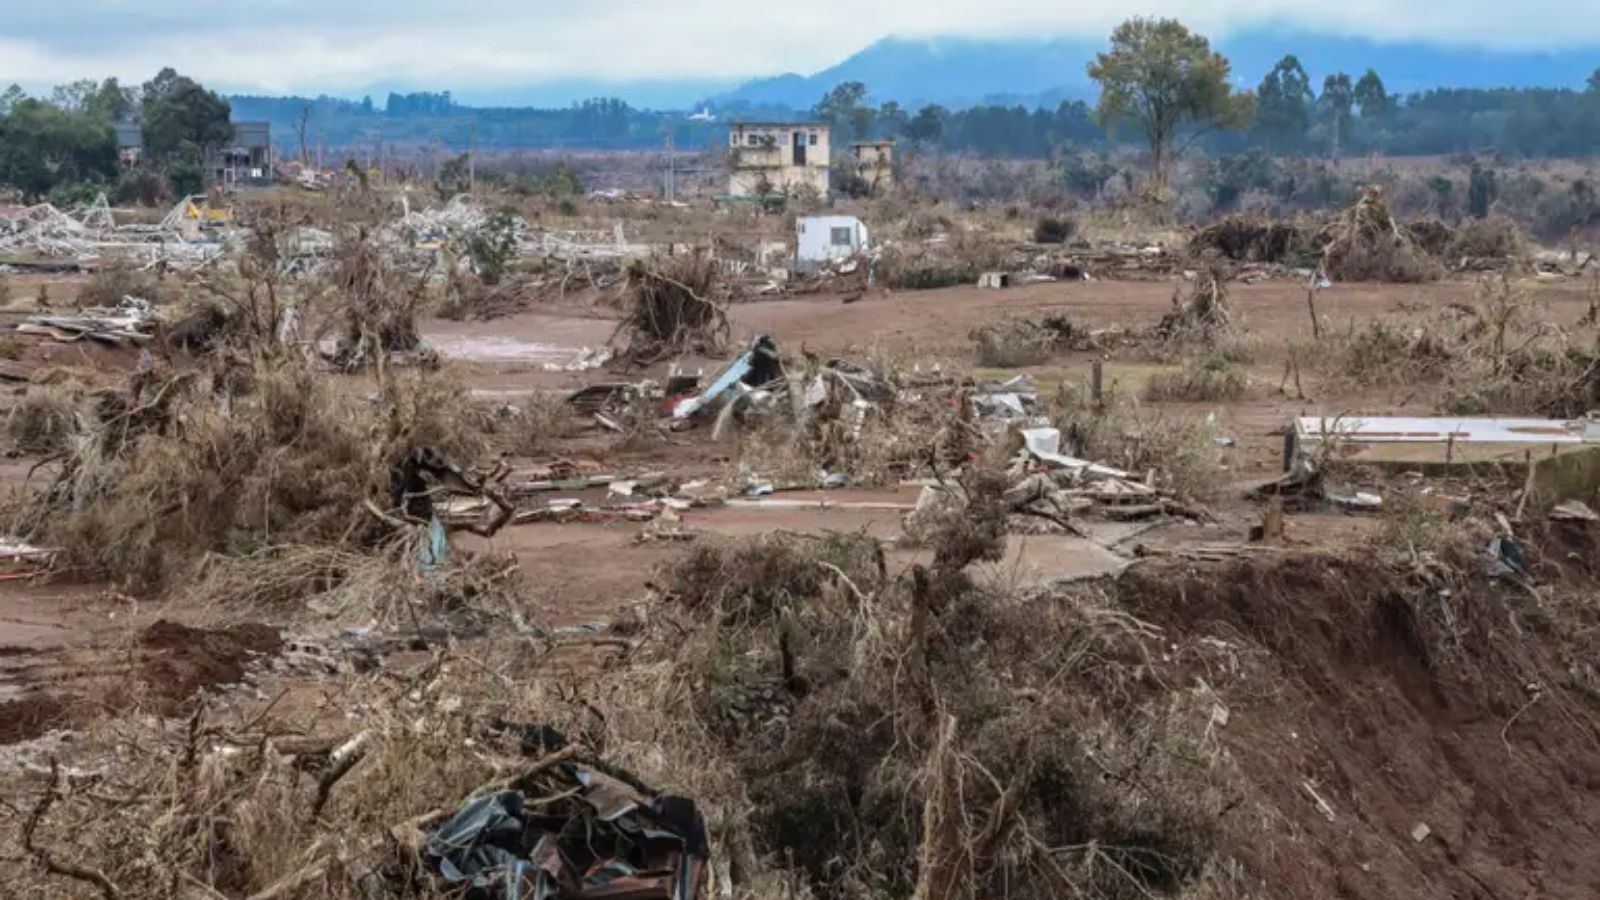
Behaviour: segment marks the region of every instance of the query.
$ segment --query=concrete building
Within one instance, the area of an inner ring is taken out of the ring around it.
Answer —
[[[893,141],[883,140],[851,143],[849,157],[852,169],[869,187],[873,194],[892,190],[894,186],[893,159],[895,145]]]
[[[754,197],[769,194],[788,194],[810,190],[825,198],[829,195],[830,131],[826,125],[797,123],[737,123],[730,125],[729,140],[730,195],[737,197]]]
[[[234,122],[232,141],[213,154],[210,168],[215,183],[228,187],[251,184],[266,185],[274,182],[274,160],[269,122]]]
[[[796,259],[802,269],[843,260],[865,253],[869,250],[869,236],[867,228],[858,218],[851,216],[819,216],[799,218],[796,223]]]
[[[122,121],[113,125],[117,140],[119,159],[122,166],[129,168],[136,166],[141,159],[143,142],[142,137],[142,127],[139,122],[129,121]]]

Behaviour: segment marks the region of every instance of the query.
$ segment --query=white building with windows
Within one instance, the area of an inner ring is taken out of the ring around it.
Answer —
[[[736,197],[752,197],[813,191],[821,198],[829,197],[830,131],[826,125],[799,123],[734,123],[729,128],[729,195]]]
[[[798,218],[796,225],[796,258],[802,266],[831,263],[864,254],[869,251],[869,235],[866,226],[854,216],[821,216]]]

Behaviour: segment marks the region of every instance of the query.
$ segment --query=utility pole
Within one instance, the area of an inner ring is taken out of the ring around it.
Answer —
[[[476,118],[474,117],[469,124],[468,174],[469,182],[469,193],[475,192],[475,142]]]
[[[316,166],[318,171],[325,171],[324,159],[325,141],[325,133],[323,129],[319,127],[317,138],[317,149]]]
[[[675,201],[675,163],[674,136],[669,132],[665,138],[665,162],[664,187],[665,199],[669,202]]]
[[[377,150],[377,168],[378,180],[381,185],[384,181],[384,149],[383,126],[384,122],[379,122],[377,139],[378,143]]]

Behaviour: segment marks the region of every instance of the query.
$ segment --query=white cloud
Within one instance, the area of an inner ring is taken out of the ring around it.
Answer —
[[[229,91],[348,91],[376,83],[473,90],[565,80],[725,80],[826,67],[875,38],[887,35],[1058,36],[1099,37],[1132,12],[1175,16],[1216,38],[1250,26],[1270,24],[1382,39],[1420,39],[1504,49],[1557,48],[1600,45],[1600,21],[1590,0],[1455,0],[1445,8],[1412,0],[1225,0],[1147,0],[1136,9],[1109,0],[811,0],[803,4],[759,4],[742,0],[453,0],[261,0],[248,4],[220,4],[203,0],[59,0],[7,12],[6,34],[0,38],[0,81],[40,86],[88,76],[142,81],[166,64]]]

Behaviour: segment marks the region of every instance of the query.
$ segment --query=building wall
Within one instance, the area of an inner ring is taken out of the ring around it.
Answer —
[[[812,190],[825,197],[829,191],[829,167],[831,156],[830,132],[826,126],[803,124],[782,124],[752,125],[735,124],[730,126],[728,151],[730,168],[729,195],[750,196],[757,194],[763,179],[776,192]],[[804,143],[804,164],[797,164],[795,134],[803,135]]]
[[[870,249],[868,231],[858,218],[851,216],[800,217],[796,223],[796,258],[801,263],[821,263],[851,258]],[[848,241],[835,243],[834,234],[835,230],[848,233]]]
[[[851,151],[856,173],[877,191],[890,190],[894,185],[893,160],[893,143],[877,143],[852,145]]]

